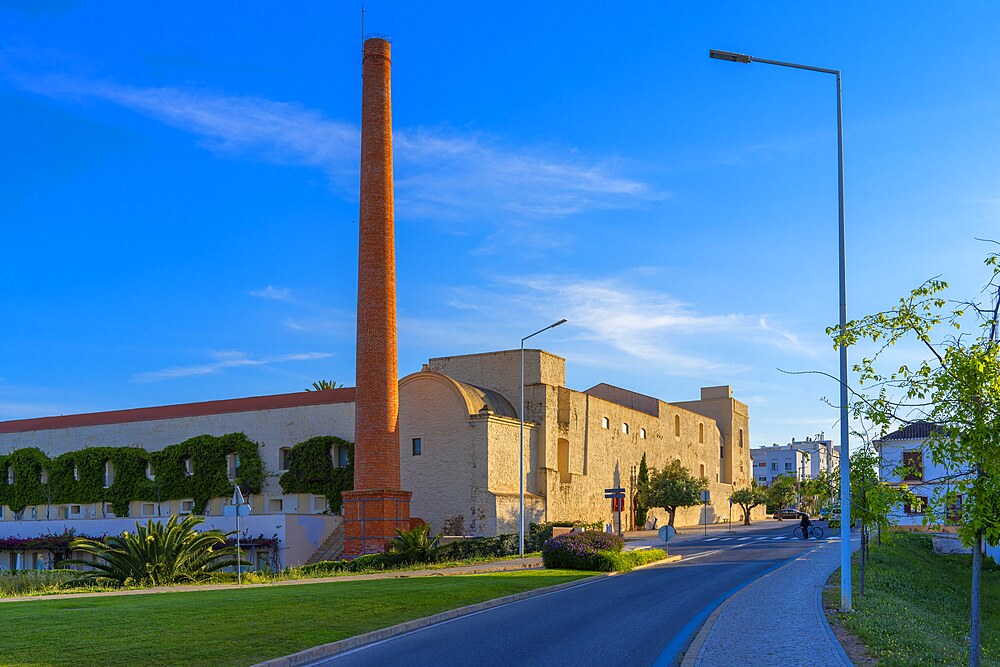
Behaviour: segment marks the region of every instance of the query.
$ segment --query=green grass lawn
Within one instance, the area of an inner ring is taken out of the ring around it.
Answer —
[[[579,579],[592,574],[562,570],[544,570],[461,576],[442,576],[248,588],[226,590],[35,601],[0,604],[0,665],[138,666],[151,665],[243,666],[473,603]]]
[[[846,628],[860,638],[881,667],[910,667],[914,665],[968,665],[971,573],[971,556],[940,556],[933,553],[929,535],[895,534],[891,543],[871,544],[869,565],[864,598],[860,597],[857,575],[853,587],[854,613],[838,614]],[[985,564],[982,579],[982,667],[1000,667],[1000,567]],[[839,604],[839,570],[828,582],[834,586],[824,591],[828,603]],[[854,573],[859,573],[858,554],[854,554]]]

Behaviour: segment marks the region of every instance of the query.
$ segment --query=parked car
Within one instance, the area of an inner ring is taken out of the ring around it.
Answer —
[[[832,506],[827,506],[820,509],[818,513],[818,520],[827,520],[834,509]]]
[[[785,519],[800,519],[803,515],[808,516],[807,513],[798,510],[794,508],[784,508],[778,512],[774,513],[773,518],[778,519],[778,518]]]

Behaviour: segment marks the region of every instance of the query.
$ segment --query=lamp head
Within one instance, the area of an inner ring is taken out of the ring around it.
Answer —
[[[732,52],[716,50],[710,50],[710,58],[733,62],[748,64],[752,62],[752,57],[748,55]]]

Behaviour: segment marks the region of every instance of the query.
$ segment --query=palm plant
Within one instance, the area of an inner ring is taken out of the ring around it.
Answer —
[[[312,388],[306,388],[305,391],[321,391],[339,388],[343,386],[335,381],[322,379],[312,383]]]
[[[389,549],[390,553],[398,555],[403,561],[416,563],[429,561],[432,554],[440,542],[440,536],[432,539],[429,535],[429,526],[425,524],[420,524],[407,531],[396,528],[396,537],[390,542]]]
[[[136,522],[136,532],[107,538],[103,541],[84,538],[74,539],[70,549],[96,557],[96,562],[80,559],[63,560],[59,565],[83,565],[92,568],[80,572],[76,582],[127,585],[154,586],[200,580],[225,567],[236,566],[235,547],[226,545],[227,535],[218,530],[197,531],[193,528],[204,521],[204,517],[191,515],[179,521],[177,516],[173,516],[164,524],[151,520],[144,526]]]

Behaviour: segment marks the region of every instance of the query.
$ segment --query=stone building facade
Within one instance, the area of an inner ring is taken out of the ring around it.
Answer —
[[[524,467],[526,474],[526,522],[577,521],[610,523],[610,504],[603,491],[613,485],[616,465],[629,495],[633,493],[629,472],[646,455],[649,468],[661,468],[674,459],[708,482],[711,504],[677,511],[677,526],[729,520],[731,490],[749,483],[749,419],[746,405],[732,398],[730,387],[704,387],[700,400],[671,403],[603,383],[582,392],[566,387],[564,358],[539,350],[525,350]],[[518,461],[520,449],[519,350],[429,359],[423,369],[399,380],[399,454],[401,487],[412,492],[411,515],[429,523],[434,533],[486,536],[518,530]],[[288,447],[318,435],[333,435],[351,442],[355,432],[355,390],[349,388],[100,413],[0,422],[0,454],[24,447],[38,447],[50,456],[91,446],[138,446],[154,451],[202,434],[217,436],[239,431],[258,444],[267,475],[263,491],[252,498],[253,512],[244,525],[250,533],[277,534],[281,541],[280,565],[298,564],[328,553],[331,537],[344,529],[341,508],[327,508],[322,496],[284,495],[277,482]],[[65,508],[36,507],[18,519],[6,508],[0,508],[0,538],[60,532],[69,526],[86,535],[118,532],[136,520],[185,512],[182,501],[166,501],[151,509],[148,503],[132,503],[128,518],[109,516],[103,506],[83,508],[78,517],[43,520],[44,516],[66,517]],[[213,498],[208,504],[209,524],[232,531],[222,513],[226,498]],[[665,521],[662,509],[652,514]]]

